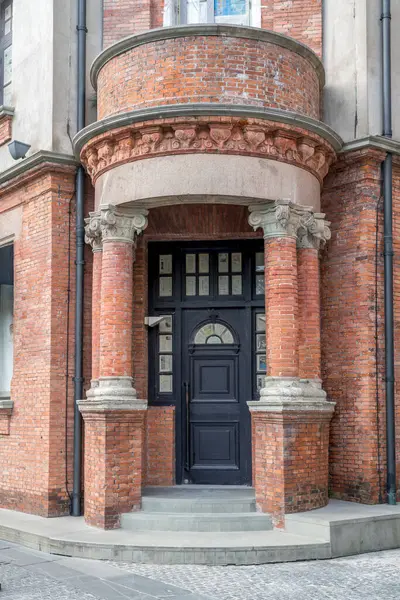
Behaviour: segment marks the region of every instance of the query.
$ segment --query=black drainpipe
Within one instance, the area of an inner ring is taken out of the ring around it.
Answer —
[[[395,416],[394,393],[395,376],[394,369],[394,326],[393,303],[393,246],[392,215],[393,211],[392,202],[392,154],[388,153],[383,164],[384,225],[384,294],[385,316],[385,366],[386,400],[387,457],[387,502],[391,505],[396,505],[396,460],[395,437]],[[392,139],[392,111],[391,88],[391,0],[382,0],[382,66],[383,136]]]
[[[76,176],[76,298],[75,321],[75,350],[74,403],[74,449],[73,474],[72,516],[81,516],[81,466],[82,422],[77,402],[83,398],[83,312],[84,254],[84,200],[85,174],[82,165],[79,165]],[[85,127],[86,97],[86,0],[78,0],[78,10],[77,33],[78,42],[77,57],[77,133]]]

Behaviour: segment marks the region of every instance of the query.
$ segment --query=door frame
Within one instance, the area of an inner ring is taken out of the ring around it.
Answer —
[[[256,311],[263,312],[265,308],[264,296],[254,296],[252,274],[250,268],[249,256],[264,251],[263,239],[239,239],[234,240],[184,242],[176,241],[168,242],[148,241],[148,314],[152,316],[167,314],[173,314],[173,368],[174,386],[173,393],[169,398],[161,397],[156,391],[156,373],[153,367],[157,349],[157,328],[148,329],[148,397],[150,406],[175,406],[175,480],[177,485],[183,484],[185,480],[184,464],[186,451],[182,434],[185,423],[182,399],[184,395],[182,360],[183,343],[182,336],[182,316],[185,309],[200,310],[206,306],[211,309],[239,308],[243,309],[246,321],[253,330]],[[224,299],[207,300],[196,298],[189,302],[182,300],[181,293],[183,282],[183,256],[186,251],[215,252],[242,252],[244,264],[246,255],[248,266],[243,269],[243,288],[248,290],[244,298],[235,299],[231,297]],[[173,297],[167,299],[157,298],[156,289],[158,282],[158,254],[174,254],[174,259],[178,258],[178,265],[174,273],[175,281]],[[252,340],[248,349],[244,351],[246,368],[252,371],[254,358]],[[254,382],[252,377],[252,384],[249,390],[249,401],[258,399]],[[251,456],[251,431],[249,450]],[[251,459],[250,461],[250,477],[251,475]],[[251,335],[250,340],[255,336]]]

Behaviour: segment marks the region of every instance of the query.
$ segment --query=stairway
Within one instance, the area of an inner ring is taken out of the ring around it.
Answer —
[[[273,529],[271,516],[256,511],[255,494],[252,488],[233,486],[178,486],[176,487],[149,487],[144,490],[142,498],[142,511],[126,513],[121,516],[121,527],[126,535],[130,534],[130,544],[133,562],[173,564],[246,565],[298,560],[327,558],[329,553],[329,543]]]

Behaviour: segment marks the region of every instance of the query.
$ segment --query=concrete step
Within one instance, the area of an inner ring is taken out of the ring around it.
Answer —
[[[148,487],[144,489],[142,499],[142,510],[148,513],[197,513],[231,513],[256,513],[255,497],[254,488],[234,486],[188,486],[162,487]]]
[[[125,529],[134,531],[185,532],[234,532],[257,531],[266,531],[274,529],[269,515],[255,512],[243,513],[224,513],[220,512],[208,513],[203,512],[197,513],[192,512],[180,513],[163,513],[140,511],[140,512],[121,514],[121,527]]]

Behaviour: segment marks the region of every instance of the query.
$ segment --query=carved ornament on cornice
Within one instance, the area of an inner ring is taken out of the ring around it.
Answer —
[[[260,119],[220,118],[193,117],[184,119],[165,119],[159,123],[136,123],[120,129],[108,131],[93,138],[83,147],[80,157],[94,183],[101,174],[121,164],[155,156],[164,156],[170,154],[201,153],[218,153],[262,157],[292,164],[309,171],[322,182],[336,156],[331,145],[315,133],[281,123],[266,121]]]

